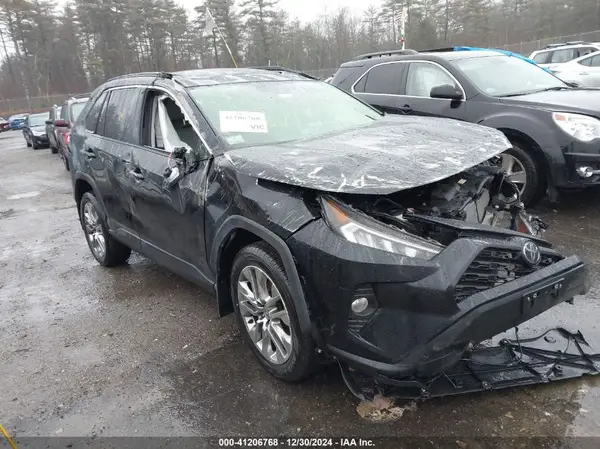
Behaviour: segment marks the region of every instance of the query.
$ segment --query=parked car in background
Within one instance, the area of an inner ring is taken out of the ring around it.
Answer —
[[[49,112],[49,117],[46,123],[46,133],[48,138],[50,149],[53,154],[57,153],[59,148],[57,132],[56,125],[56,121],[60,116],[62,106],[53,105]]]
[[[385,112],[393,114],[446,117],[493,127],[502,131],[514,146],[503,154],[503,164],[511,180],[519,186],[525,203],[531,205],[541,198],[547,190],[556,199],[558,188],[578,188],[600,184],[600,91],[583,90],[572,87],[545,70],[520,58],[489,51],[432,51],[353,60],[342,65],[331,83]]]
[[[579,257],[563,257],[540,237],[491,226],[495,210],[511,210],[518,205],[518,190],[501,169],[497,156],[511,146],[504,134],[492,128],[442,118],[386,116],[333,86],[308,76],[279,69],[217,69],[167,73],[141,73],[116,78],[97,88],[71,131],[71,169],[75,202],[90,252],[102,266],[125,264],[133,249],[216,293],[220,314],[235,313],[243,338],[267,372],[283,380],[296,381],[310,375],[319,361],[339,361],[380,379],[440,374],[461,360],[470,343],[487,339],[589,289],[587,269]]]
[[[4,117],[0,117],[0,132],[2,132],[6,131],[10,129],[10,124],[8,120],[3,118]]]
[[[575,42],[571,42],[555,44],[551,44],[542,50],[535,51],[528,57],[539,65],[548,68],[552,70],[563,64],[583,56],[600,50],[600,46],[596,43],[588,43],[581,41],[577,41]]]
[[[559,78],[566,82],[576,83],[580,86],[586,87],[599,88],[600,86],[600,51],[598,51],[581,57],[560,65],[552,69],[552,73]]]
[[[85,106],[88,100],[87,94],[81,96],[73,97],[65,102],[62,106],[58,120],[55,121],[55,127],[57,139],[57,144],[58,152],[64,163],[66,171],[69,171],[69,142],[71,130],[76,120]]]
[[[15,130],[22,129],[24,125],[25,120],[27,116],[27,114],[17,114],[19,115],[14,115],[9,118],[9,125],[11,130]]]
[[[31,147],[35,150],[43,146],[49,145],[48,138],[46,134],[45,126],[49,116],[48,112],[45,113],[31,114],[25,119],[23,127],[23,134],[28,147]]]

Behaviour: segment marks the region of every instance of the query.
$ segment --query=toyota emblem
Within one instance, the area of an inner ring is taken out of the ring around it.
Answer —
[[[533,242],[529,241],[524,245],[522,249],[521,254],[525,262],[532,267],[538,265],[541,260],[541,255],[539,247]]]

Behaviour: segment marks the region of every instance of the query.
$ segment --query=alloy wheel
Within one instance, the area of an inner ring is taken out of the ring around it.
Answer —
[[[293,344],[292,331],[289,314],[280,292],[271,278],[261,269],[255,266],[246,266],[240,273],[238,279],[238,303],[241,316],[249,336],[263,357],[271,363],[279,365],[285,363],[292,354]]]
[[[521,161],[514,156],[508,153],[504,153],[501,155],[502,159],[502,169],[506,172],[508,180],[512,182],[516,185],[519,191],[522,196],[527,184],[527,175],[524,166]]]
[[[97,258],[101,260],[104,259],[106,252],[106,240],[98,213],[95,207],[88,201],[84,206],[83,214],[84,230],[92,251]]]

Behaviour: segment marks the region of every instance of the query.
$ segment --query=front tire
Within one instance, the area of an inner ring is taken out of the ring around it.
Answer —
[[[80,216],[80,221],[90,249],[94,257],[101,265],[109,267],[124,264],[128,259],[131,253],[131,249],[114,239],[109,233],[98,202],[94,195],[90,192],[86,192],[81,199],[79,212]]]
[[[310,333],[302,334],[289,282],[284,269],[276,252],[265,241],[246,246],[239,252],[234,261],[231,274],[231,291],[235,314],[244,339],[266,371],[277,378],[290,382],[300,381],[311,374],[315,365],[315,344]]]
[[[508,179],[514,182],[521,192],[521,201],[527,206],[534,206],[545,194],[547,185],[545,175],[542,168],[538,166],[537,162],[531,154],[524,146],[518,143],[513,143],[513,147],[502,154],[502,166],[508,175]]]

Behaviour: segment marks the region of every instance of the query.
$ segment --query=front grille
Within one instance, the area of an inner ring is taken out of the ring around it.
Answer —
[[[538,266],[531,267],[521,260],[520,255],[520,250],[513,250],[489,248],[482,251],[470,265],[460,279],[455,288],[455,298],[458,303],[472,295],[504,284],[530,274],[540,269],[548,266],[560,260],[561,256],[542,254],[542,258]]]

